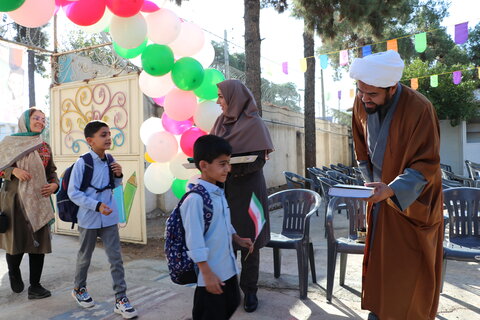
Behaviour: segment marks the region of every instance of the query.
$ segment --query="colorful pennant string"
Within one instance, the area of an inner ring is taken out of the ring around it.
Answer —
[[[434,75],[430,76],[430,86],[433,87],[438,87],[438,75]]]
[[[410,85],[413,90],[417,90],[418,88],[418,78],[413,78],[410,80],[411,84],[412,85]]]
[[[288,62],[283,62],[282,65],[282,69],[284,74],[288,75]]]
[[[347,65],[349,61],[348,52],[348,50],[344,50],[340,51],[340,65],[343,66]]]
[[[398,52],[398,44],[397,39],[391,39],[393,40],[388,40],[387,43],[387,50],[393,50]]]
[[[367,45],[367,46],[362,47],[362,57],[365,57],[372,54],[372,50],[371,45]]]
[[[326,69],[328,66],[328,55],[324,54],[322,55],[320,55],[320,64],[322,69]]]
[[[454,40],[456,44],[461,44],[465,43],[468,39],[468,22],[463,22],[465,23],[457,24],[455,26],[455,37],[454,35],[455,40]]]
[[[417,34],[416,34],[414,39],[415,43],[415,50],[420,53],[425,51],[427,47],[427,39],[426,32],[421,33]]]
[[[307,70],[307,58],[303,58],[301,59],[300,60],[300,69],[302,72],[306,72]]]
[[[454,84],[457,85],[461,83],[462,79],[462,72],[460,71],[456,71],[452,73],[452,79]]]

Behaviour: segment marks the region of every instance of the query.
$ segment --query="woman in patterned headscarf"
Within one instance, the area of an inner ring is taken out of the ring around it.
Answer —
[[[273,144],[268,130],[264,122],[260,117],[254,98],[250,90],[237,80],[227,80],[217,84],[219,97],[217,103],[221,105],[223,112],[218,118],[211,133],[226,139],[232,146],[233,156],[256,155],[257,159],[253,163],[233,164],[225,185],[226,196],[230,209],[232,223],[239,236],[251,238],[255,243],[255,250],[244,260],[249,251],[238,247],[234,248],[241,251],[241,259],[242,267],[240,279],[240,286],[245,295],[244,308],[247,312],[255,311],[259,303],[256,295],[259,270],[259,249],[265,246],[270,238],[267,190],[263,170],[268,154],[273,151]],[[267,222],[255,241],[255,226],[248,212],[250,202],[253,192],[261,202]]]
[[[50,197],[58,188],[59,184],[50,146],[41,138],[41,134],[45,128],[46,120],[43,112],[35,108],[31,108],[23,113],[18,122],[19,132],[10,136],[5,137],[0,143],[0,177],[3,181],[0,193],[0,210],[7,215],[9,227],[5,233],[0,233],[0,248],[6,250],[6,258],[8,266],[10,283],[13,291],[18,293],[23,291],[24,285],[21,275],[20,266],[24,253],[29,253],[30,279],[30,285],[28,292],[28,299],[39,299],[47,297],[52,294],[40,284],[40,280],[43,268],[45,253],[51,253],[50,224],[54,217],[54,213]]]

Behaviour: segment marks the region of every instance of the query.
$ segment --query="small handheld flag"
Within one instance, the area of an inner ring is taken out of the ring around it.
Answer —
[[[255,226],[255,241],[262,230],[262,229],[266,221],[264,213],[262,204],[261,203],[254,193],[252,193],[252,197],[250,203],[249,209],[248,211],[251,218]]]

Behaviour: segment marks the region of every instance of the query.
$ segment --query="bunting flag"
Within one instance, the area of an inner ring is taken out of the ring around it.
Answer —
[[[453,83],[456,85],[460,84],[462,79],[462,72],[460,71],[455,71],[455,73],[454,71],[452,75],[453,81]]]
[[[418,78],[412,78],[411,81],[411,85],[410,85],[413,90],[417,90],[418,88]]]
[[[307,70],[307,58],[303,58],[301,59],[300,60],[300,69],[302,72],[306,72]]]
[[[362,47],[362,57],[365,57],[372,54],[372,50],[371,45],[367,45],[367,46]]]
[[[432,75],[430,78],[430,86],[433,87],[438,87],[438,75]]]
[[[250,203],[249,209],[248,210],[250,217],[252,220],[254,224],[255,228],[255,240],[256,240],[262,229],[266,221],[264,213],[262,204],[261,203],[254,193],[252,193],[252,197]]]
[[[393,40],[388,40],[387,43],[387,50],[393,50],[398,52],[398,46],[397,39],[391,39]]]
[[[340,90],[338,90],[338,100],[341,100],[342,96],[342,91]]]
[[[479,79],[480,77],[480,67],[477,67],[478,75]]]
[[[427,39],[426,32],[421,33],[417,34],[416,33],[414,40],[415,38],[415,50],[420,53],[425,51],[427,47]]]
[[[328,66],[328,55],[324,54],[322,55],[320,55],[320,62],[321,68],[325,70]]]
[[[457,24],[455,26],[455,43],[458,44],[462,44],[466,42],[468,38],[468,22],[463,22],[465,23]]]
[[[348,52],[348,50],[344,50],[340,51],[340,65],[343,66],[347,65],[349,61]]]
[[[329,92],[327,92],[326,99],[328,102],[331,98],[331,93]]]
[[[350,98],[354,98],[355,94],[355,90],[354,89],[350,89]]]
[[[282,65],[282,69],[284,74],[288,75],[288,62],[283,62]]]

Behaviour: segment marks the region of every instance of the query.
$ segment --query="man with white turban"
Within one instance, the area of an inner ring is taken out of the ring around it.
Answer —
[[[374,187],[374,194],[368,199],[367,212],[368,231],[364,256],[362,284],[362,308],[371,311],[368,319],[394,320],[409,320],[434,319],[437,311],[440,290],[443,247],[443,220],[441,178],[439,148],[440,142],[438,121],[434,107],[423,95],[399,83],[403,72],[404,64],[397,52],[391,50],[353,60],[349,75],[357,81],[357,92],[353,109],[352,129],[357,161],[368,186]]]

